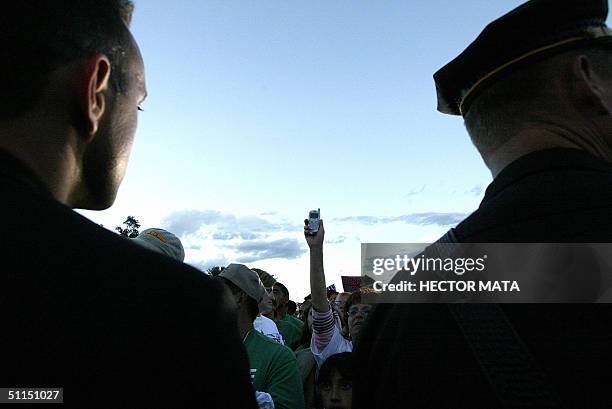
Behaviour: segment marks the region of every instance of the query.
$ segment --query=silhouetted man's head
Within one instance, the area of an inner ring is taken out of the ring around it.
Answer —
[[[287,288],[281,282],[276,282],[273,287],[273,293],[275,301],[277,308],[281,308],[286,307],[289,300],[289,293]]]
[[[132,2],[125,0],[30,0],[4,5],[0,21],[0,74],[3,81],[3,96],[0,100],[0,122],[4,129],[10,129],[14,139],[21,132],[27,131],[31,134],[10,145],[9,150],[18,151],[20,157],[45,157],[52,143],[44,138],[56,138],[70,148],[66,160],[71,162],[69,176],[71,182],[57,198],[69,206],[93,209],[104,209],[112,204],[124,175],[136,128],[138,107],[146,95],[143,62],[137,45],[128,28],[133,8]]]
[[[287,314],[294,316],[296,312],[297,308],[297,306],[295,302],[291,300],[289,300],[287,304]]]

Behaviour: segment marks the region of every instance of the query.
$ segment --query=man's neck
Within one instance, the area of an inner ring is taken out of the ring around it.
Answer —
[[[245,340],[249,332],[250,331],[251,331],[253,327],[253,323],[248,317],[244,318],[239,316],[239,333],[241,340]]]
[[[55,199],[62,203],[70,206],[69,199],[72,193],[74,181],[81,179],[80,168],[77,163],[77,153],[70,144],[60,137],[50,128],[47,134],[34,136],[26,132],[20,132],[19,123],[13,124],[0,125],[0,134],[7,137],[0,142],[0,148],[19,160],[44,184]]]
[[[507,166],[518,159],[528,154],[543,150],[557,148],[569,148],[582,150],[604,159],[609,160],[610,152],[602,143],[596,143],[596,138],[590,138],[586,131],[584,135],[559,129],[552,130],[546,129],[534,129],[520,132],[502,145],[493,153],[483,158],[494,179]]]
[[[280,320],[284,318],[287,313],[287,309],[286,306],[284,307],[280,307],[276,310],[275,315],[275,320]]]

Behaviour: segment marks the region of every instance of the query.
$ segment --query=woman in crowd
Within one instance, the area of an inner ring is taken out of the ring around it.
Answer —
[[[308,226],[308,220],[305,220],[305,225],[304,231],[306,240],[310,249],[310,278],[312,302],[312,330],[311,349],[319,369],[327,358],[334,354],[353,351],[353,342],[357,342],[359,334],[371,309],[371,304],[362,303],[362,291],[358,290],[352,293],[346,304],[346,318],[349,340],[342,336],[342,328],[339,317],[335,316],[327,298],[323,262],[323,244],[325,231],[322,219],[319,223],[319,228],[317,232],[311,232]]]

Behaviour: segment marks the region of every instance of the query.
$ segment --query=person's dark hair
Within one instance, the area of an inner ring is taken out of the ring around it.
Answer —
[[[291,300],[289,300],[287,304],[287,313],[290,315],[294,315],[297,309],[297,306],[295,302]]]
[[[59,67],[70,62],[90,57],[98,53],[106,54],[111,63],[111,71],[110,84],[118,91],[123,90],[126,77],[123,68],[130,42],[129,26],[134,4],[128,0],[64,0],[60,1],[36,0],[26,1],[13,1],[3,5],[0,19],[0,73],[3,83],[2,98],[0,98],[0,119],[8,119],[18,117],[30,109],[37,103],[46,87],[50,74]]]
[[[309,347],[310,345],[312,334],[311,330],[308,324],[308,317],[310,313],[312,306],[313,305],[309,303],[304,309],[303,311],[304,323],[302,331],[302,333],[300,341],[300,345]]]
[[[568,62],[568,57],[574,57],[583,54],[590,58],[594,69],[602,76],[612,77],[612,52],[609,45],[571,51],[530,63],[498,78],[474,97],[464,118],[466,128],[474,144],[483,155],[490,154],[522,129],[535,122],[550,121],[556,117],[559,123],[566,116],[565,107],[561,106],[563,102],[556,93],[555,81],[568,81],[565,77],[561,78],[559,73],[560,67]]]
[[[277,281],[274,285],[274,286],[278,286],[281,290],[281,291],[286,298],[289,299],[289,292],[287,288],[282,283],[278,282]]]
[[[216,279],[220,280],[228,287],[230,291],[233,295],[237,295],[240,293],[244,293],[246,301],[246,306],[248,314],[252,321],[256,319],[259,313],[259,307],[258,302],[247,294],[241,289],[233,283],[224,277],[217,276]]]
[[[331,382],[331,378],[334,372],[338,372],[342,378],[352,382],[353,380],[353,358],[351,352],[344,352],[342,353],[334,354],[325,360],[320,369],[317,384],[321,384]]]

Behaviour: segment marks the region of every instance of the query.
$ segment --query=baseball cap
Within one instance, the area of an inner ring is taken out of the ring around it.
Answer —
[[[252,298],[258,303],[261,302],[265,292],[263,285],[257,273],[256,273],[244,265],[240,264],[229,264],[217,277],[223,277],[234,284]]]
[[[132,239],[139,244],[148,249],[165,255],[182,262],[184,261],[185,255],[184,249],[181,242],[177,236],[161,228],[150,228],[142,231],[136,238]]]
[[[608,0],[530,0],[489,24],[473,42],[457,57],[434,74],[438,100],[438,110],[443,113],[454,115],[465,115],[471,103],[478,94],[503,76],[540,59],[572,49],[612,42],[612,31],[605,24],[608,12]]]

